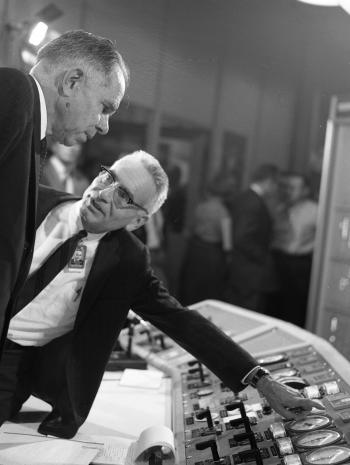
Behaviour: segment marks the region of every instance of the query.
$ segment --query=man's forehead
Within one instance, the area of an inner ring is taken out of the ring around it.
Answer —
[[[156,187],[152,176],[140,160],[127,156],[122,158],[113,164],[110,169],[114,174],[117,180],[134,196],[134,200],[143,204],[153,201],[156,194]]]
[[[125,77],[119,65],[116,65],[113,70],[110,76],[109,83],[109,87],[111,91],[112,97],[111,101],[112,100],[114,100],[114,104],[118,104],[116,105],[119,106],[120,102],[123,97],[125,93],[126,88],[126,84]]]
[[[105,108],[108,113],[112,113],[116,112],[120,104],[125,92],[126,86],[125,79],[123,74],[118,65],[114,69],[111,73],[106,79],[106,75],[102,75],[100,80],[96,82],[101,101]]]

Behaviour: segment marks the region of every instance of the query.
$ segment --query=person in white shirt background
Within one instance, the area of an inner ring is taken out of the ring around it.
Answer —
[[[89,185],[90,182],[87,176],[83,173],[79,167],[79,163],[82,153],[82,144],[76,144],[70,147],[55,142],[50,145],[51,156],[47,160],[43,168],[40,179],[40,183],[61,191],[78,195],[82,195]]]
[[[318,205],[311,197],[311,191],[307,177],[303,174],[290,172],[282,174],[281,181],[283,202],[276,217],[273,244],[273,253],[279,281],[279,289],[275,298],[275,304],[271,310],[272,315],[300,326],[304,327],[307,309],[308,295],[312,264],[312,257],[316,233]]]

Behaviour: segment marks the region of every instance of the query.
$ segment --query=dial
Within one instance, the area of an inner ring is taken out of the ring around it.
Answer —
[[[348,460],[349,460],[350,456],[350,449],[346,447],[340,446],[329,446],[311,452],[305,455],[305,459],[307,464],[318,465],[334,465],[343,463]]]
[[[327,446],[333,444],[339,440],[341,436],[337,431],[331,430],[321,429],[311,432],[307,433],[303,435],[296,439],[295,443],[298,447],[305,448],[317,448],[323,446]]]
[[[323,415],[308,415],[305,419],[293,421],[288,427],[291,431],[300,433],[301,432],[306,432],[315,430],[327,427],[331,422],[329,418]]]
[[[282,362],[287,360],[289,358],[285,355],[287,354],[274,354],[276,355],[272,355],[264,357],[258,359],[258,364],[261,365],[267,365]]]

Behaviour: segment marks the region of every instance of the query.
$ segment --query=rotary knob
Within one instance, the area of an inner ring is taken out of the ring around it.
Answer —
[[[317,385],[311,385],[304,388],[303,391],[304,396],[310,399],[314,399],[321,398],[321,395],[319,389]]]
[[[340,389],[338,384],[337,381],[329,381],[331,382],[327,382],[321,385],[320,390],[321,394],[325,395],[329,395],[336,394],[340,392]]]
[[[286,431],[283,423],[281,422],[274,422],[276,423],[272,423],[269,427],[269,429],[274,439],[281,438],[286,436]]]
[[[293,454],[294,450],[294,448],[291,439],[288,437],[282,437],[284,438],[280,438],[276,439],[276,442],[280,455],[283,456],[291,454]]]
[[[288,455],[282,458],[282,464],[285,465],[302,465],[302,462],[300,456],[296,454],[291,454],[293,455]]]

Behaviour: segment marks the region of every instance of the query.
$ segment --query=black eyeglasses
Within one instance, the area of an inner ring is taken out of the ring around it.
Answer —
[[[99,176],[101,179],[101,181],[104,176],[103,183],[107,186],[105,187],[112,186],[114,183],[115,191],[113,192],[117,192],[118,197],[122,200],[128,205],[133,206],[143,211],[148,215],[148,210],[143,207],[134,201],[126,189],[122,186],[120,184],[115,177],[114,173],[110,169],[103,165],[100,165],[100,169]]]

